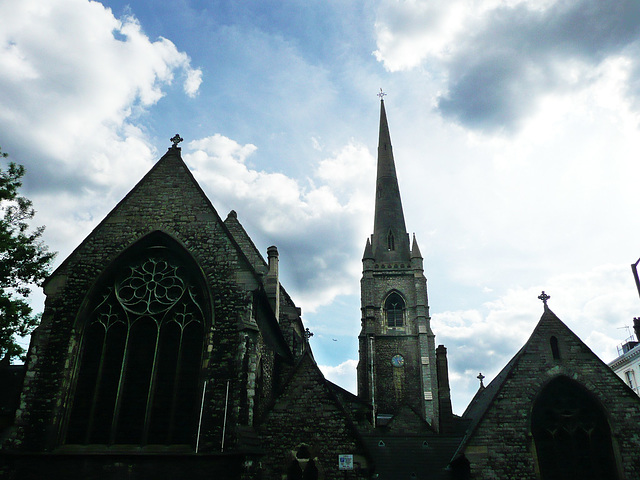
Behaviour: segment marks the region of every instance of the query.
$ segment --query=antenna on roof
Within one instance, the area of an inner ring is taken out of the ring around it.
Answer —
[[[616,328],[619,329],[626,329],[627,333],[627,338],[630,338],[632,336],[630,328],[628,325],[624,325],[626,326],[618,327]]]

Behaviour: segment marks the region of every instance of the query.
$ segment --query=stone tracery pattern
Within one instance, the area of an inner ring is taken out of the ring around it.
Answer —
[[[104,286],[101,298],[88,317],[88,323],[84,333],[84,345],[74,403],[69,422],[67,443],[126,443],[143,445],[151,443],[191,443],[193,403],[188,397],[196,395],[203,341],[203,327],[204,315],[201,303],[202,294],[191,280],[185,266],[166,251],[123,265],[116,276]],[[114,368],[114,359],[119,368]]]

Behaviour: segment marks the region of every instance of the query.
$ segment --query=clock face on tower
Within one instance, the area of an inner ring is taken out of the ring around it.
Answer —
[[[395,367],[401,367],[404,365],[405,361],[402,355],[397,354],[391,358],[391,364]]]

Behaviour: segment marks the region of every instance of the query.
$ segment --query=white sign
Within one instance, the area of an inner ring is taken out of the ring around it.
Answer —
[[[343,454],[339,455],[339,470],[353,470],[353,455],[351,454]]]

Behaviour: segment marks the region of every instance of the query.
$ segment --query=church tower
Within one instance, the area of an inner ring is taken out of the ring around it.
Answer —
[[[438,386],[436,368],[435,337],[430,326],[426,279],[423,272],[423,260],[414,234],[411,246],[405,223],[384,103],[381,96],[381,102],[374,223],[373,233],[366,243],[363,259],[363,273],[361,281],[361,331],[359,337],[358,396],[371,403],[375,417],[394,415],[403,407],[409,407],[426,420],[435,428],[439,429]]]

